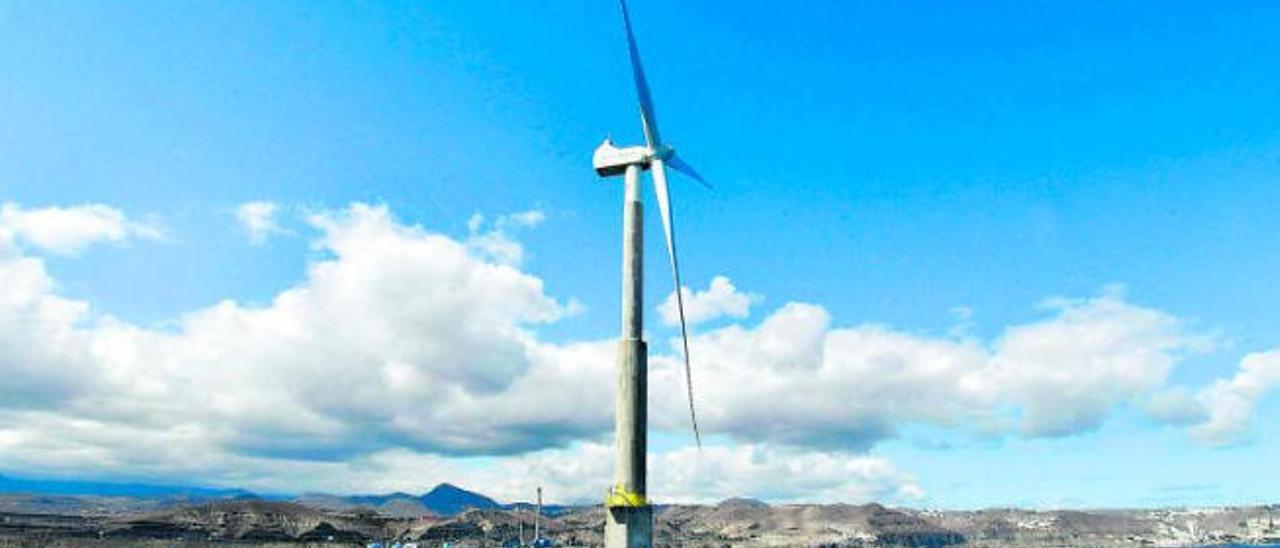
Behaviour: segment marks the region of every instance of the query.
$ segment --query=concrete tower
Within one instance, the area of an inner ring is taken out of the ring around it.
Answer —
[[[647,394],[647,348],[642,338],[643,322],[643,207],[640,197],[639,164],[633,163],[625,167],[625,196],[623,214],[622,311],[621,321],[622,329],[617,358],[617,400],[615,420],[616,448],[614,483],[606,499],[606,521],[605,542],[606,548],[646,548],[652,545],[652,512],[646,498]]]

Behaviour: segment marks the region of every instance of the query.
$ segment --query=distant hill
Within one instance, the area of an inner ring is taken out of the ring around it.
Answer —
[[[722,501],[715,505],[718,508],[748,508],[752,509],[769,508],[768,504],[760,500],[752,498],[734,497]]]
[[[310,507],[336,511],[363,507],[398,517],[425,516],[454,516],[470,509],[490,510],[503,508],[498,502],[484,495],[463,489],[448,483],[442,483],[420,497],[400,492],[383,495],[358,495],[342,496],[317,493],[298,496],[274,495],[263,496],[243,489],[227,489],[193,486],[60,480],[36,480],[0,475],[0,493],[47,495],[70,495],[131,497],[141,499],[187,499],[195,501],[210,499],[256,499],[279,500],[290,499]]]
[[[341,496],[315,493],[298,496],[294,501],[313,508],[338,511],[366,508],[397,517],[407,517],[431,515],[448,517],[457,515],[470,509],[478,509],[482,510],[503,508],[500,504],[486,496],[460,488],[451,484],[442,483],[420,497],[400,492],[381,495],[359,495]]]
[[[443,516],[451,516],[459,514],[469,509],[497,509],[501,506],[489,497],[463,489],[448,483],[442,483],[419,498],[422,504],[437,514]]]
[[[190,486],[162,485],[138,483],[118,483],[66,480],[33,480],[0,475],[0,493],[17,493],[67,495],[123,496],[143,498],[181,498],[202,499],[261,498],[253,493],[242,489],[227,489]]]

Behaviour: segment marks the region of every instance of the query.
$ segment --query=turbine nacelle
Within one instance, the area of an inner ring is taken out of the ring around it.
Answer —
[[[635,165],[647,170],[651,162],[654,158],[665,160],[674,154],[674,148],[662,144],[657,151],[653,150],[646,146],[617,147],[610,138],[606,138],[596,149],[593,155],[593,167],[599,176],[606,177],[623,174],[628,166]]]

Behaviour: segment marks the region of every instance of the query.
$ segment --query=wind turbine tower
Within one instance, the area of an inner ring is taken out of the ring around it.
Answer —
[[[593,166],[600,177],[623,176],[624,185],[621,332],[617,361],[618,367],[615,436],[616,449],[614,483],[606,498],[605,547],[610,548],[647,548],[652,546],[652,510],[646,497],[647,371],[647,348],[642,336],[643,324],[643,213],[640,184],[641,171],[648,170],[653,183],[675,285],[681,330],[690,415],[696,442],[701,446],[694,407],[687,334],[675,244],[672,212],[665,170],[668,166],[706,185],[699,173],[675,154],[675,150],[660,140],[654,107],[635,41],[625,1],[620,1],[633,78],[636,86],[645,145],[619,148],[608,138],[594,151]]]

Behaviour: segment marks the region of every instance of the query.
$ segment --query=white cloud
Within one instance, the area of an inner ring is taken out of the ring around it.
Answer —
[[[1128,304],[1114,293],[1090,300],[1055,300],[1045,305],[1058,313],[1056,317],[1034,324],[1010,328],[997,344],[990,368],[984,378],[998,394],[1005,395],[1023,409],[1020,427],[1024,433],[1035,435],[1057,435],[1073,433],[1098,427],[1118,403],[1134,401],[1163,387],[1174,364],[1185,352],[1208,349],[1207,337],[1188,333],[1174,317],[1162,312]]]
[[[500,216],[495,223],[495,227],[500,230],[504,230],[520,228],[532,228],[541,224],[546,218],[545,213],[539,210],[529,210]]]
[[[826,310],[811,304],[789,303],[768,317],[754,330],[733,325],[699,335],[690,342],[694,379],[703,431],[727,434],[740,441],[806,446],[836,450],[865,450],[892,434],[900,423],[916,421],[956,424],[973,415],[986,415],[988,408],[965,383],[981,371],[989,358],[981,347],[967,342],[921,338],[875,326],[832,329]],[[664,356],[653,359],[650,387],[657,423],[666,428],[685,428],[683,374],[677,361]]]
[[[1185,426],[1199,423],[1206,419],[1206,411],[1203,406],[1187,388],[1180,386],[1176,386],[1163,390],[1154,392],[1140,403],[1141,410],[1149,416],[1160,422],[1172,425]]]
[[[468,246],[488,259],[507,265],[518,266],[524,261],[524,247],[512,237],[512,231],[535,227],[545,220],[545,214],[537,209],[527,211],[499,216],[488,231],[481,231],[484,225],[484,217],[478,213],[471,216],[467,224],[470,235],[467,241]]]
[[[726,433],[740,441],[863,451],[894,435],[900,426],[915,423],[955,428],[981,435],[1013,431],[1028,437],[1065,435],[1097,428],[1117,407],[1144,404],[1152,394],[1164,390],[1171,368],[1183,354],[1205,348],[1205,337],[1187,332],[1175,318],[1161,312],[1129,304],[1113,293],[1091,299],[1051,303],[1052,316],[1035,323],[1009,327],[1001,337],[987,345],[968,338],[922,336],[874,325],[835,329],[822,306],[789,302],[753,329],[735,325],[700,334],[690,342],[695,384],[704,431]],[[656,422],[666,428],[684,428],[683,375],[680,364],[666,355],[654,358],[653,408],[660,413]]]
[[[52,207],[29,209],[13,203],[7,202],[0,206],[0,249],[13,246],[19,241],[36,248],[62,255],[74,255],[96,242],[121,242],[131,238],[158,240],[164,236],[155,225],[130,221],[120,210],[100,204],[90,204],[68,207]]]
[[[522,245],[502,232],[488,232],[474,235],[467,241],[468,245],[479,252],[484,254],[487,258],[506,265],[518,265],[523,262],[524,250]]]
[[[279,208],[275,203],[268,201],[250,201],[237,207],[235,213],[237,219],[248,233],[251,242],[255,245],[262,245],[272,234],[281,234],[285,232],[279,224],[276,217]]]
[[[749,315],[751,305],[760,301],[761,297],[755,294],[738,292],[729,279],[724,276],[717,276],[712,279],[707,290],[695,292],[686,287],[681,288],[686,321],[691,326],[726,316],[741,319]],[[665,324],[671,326],[680,325],[675,292],[671,292],[658,309]]]
[[[0,392],[0,408],[23,408],[48,406],[81,392],[90,385],[89,376],[93,371],[87,348],[91,334],[76,327],[88,318],[88,306],[82,302],[60,297],[55,294],[55,282],[48,275],[41,260],[28,257],[0,258],[0,333]]]
[[[0,262],[0,274],[14,290],[0,305],[0,345],[7,349],[0,362],[15,400],[59,398],[63,409],[79,416],[172,428],[199,425],[224,444],[255,453],[358,452],[396,444],[443,452],[505,452],[557,444],[600,431],[608,421],[606,388],[610,359],[590,357],[592,345],[549,346],[538,343],[529,328],[558,319],[567,309],[542,292],[542,281],[507,266],[484,261],[455,240],[395,222],[385,208],[356,205],[347,210],[314,215],[309,220],[323,234],[316,244],[333,255],[310,264],[306,281],[279,294],[267,307],[252,307],[229,301],[184,315],[173,330],[155,331],[92,314],[85,303],[58,297],[39,259],[23,258]],[[584,392],[579,404],[597,403],[599,414],[552,410],[556,389]],[[534,385],[550,371],[602,384],[590,391],[560,382]],[[505,415],[493,412],[494,406],[511,410]],[[549,407],[545,412],[530,414],[538,406]]]
[[[1236,375],[1230,379],[1221,379],[1201,391],[1197,396],[1208,414],[1206,421],[1192,428],[1192,434],[1200,440],[1213,445],[1228,445],[1242,440],[1253,417],[1255,408],[1267,392],[1280,385],[1280,349],[1267,352],[1249,354],[1242,361]]]

